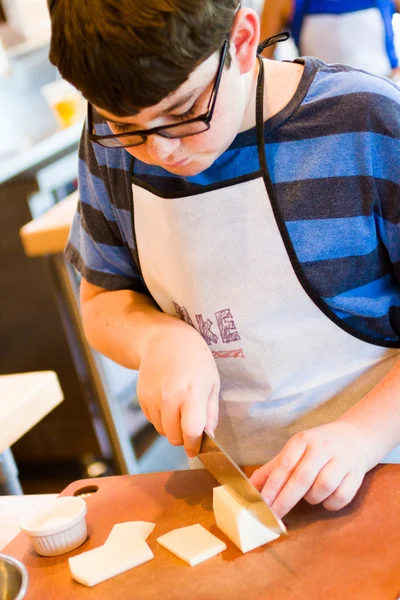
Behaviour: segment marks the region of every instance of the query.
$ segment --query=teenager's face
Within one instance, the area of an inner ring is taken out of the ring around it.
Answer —
[[[170,139],[151,134],[143,145],[125,149],[134,157],[145,163],[159,166],[174,174],[184,176],[193,176],[207,169],[227,149],[243,126],[244,119],[249,100],[249,72],[242,73],[234,50],[230,68],[224,68],[213,116],[208,131],[189,137],[177,139]],[[119,118],[98,108],[98,113],[106,119],[113,133],[117,134],[122,131],[118,124],[127,125],[133,130],[138,129],[142,130],[184,121],[203,114],[206,112],[217,73],[220,53],[212,56],[198,67],[178,90],[155,106],[144,109],[133,117]]]

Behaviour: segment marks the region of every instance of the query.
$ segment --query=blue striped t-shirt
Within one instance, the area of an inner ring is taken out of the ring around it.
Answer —
[[[275,213],[293,265],[307,292],[326,313],[353,335],[377,345],[400,347],[400,90],[388,80],[343,66],[326,64],[319,60],[306,58],[304,73],[295,96],[283,110],[265,123],[264,134],[267,162],[275,193]],[[80,202],[66,250],[66,257],[90,283],[111,290],[128,289],[143,293],[149,293],[141,275],[134,235],[132,181],[164,198],[182,197],[261,176],[256,143],[256,130],[252,129],[238,135],[230,147],[209,169],[194,177],[178,177],[158,167],[150,166],[135,160],[124,149],[106,149],[89,142],[85,130],[80,144]],[[104,134],[110,131],[106,123],[98,123],[97,131]],[[207,214],[201,226],[207,227]]]

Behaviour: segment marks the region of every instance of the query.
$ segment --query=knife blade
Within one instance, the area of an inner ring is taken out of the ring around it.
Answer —
[[[264,501],[260,493],[217,441],[211,435],[204,431],[201,445],[198,457],[205,467],[221,485],[229,486],[232,491],[246,504],[246,509],[251,511],[261,524],[278,534],[287,534],[286,528],[280,519],[278,519],[270,507]]]

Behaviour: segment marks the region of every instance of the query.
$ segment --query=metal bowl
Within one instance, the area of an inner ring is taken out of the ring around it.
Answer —
[[[3,554],[0,554],[0,600],[22,600],[26,595],[28,584],[28,574],[24,565],[17,560]]]

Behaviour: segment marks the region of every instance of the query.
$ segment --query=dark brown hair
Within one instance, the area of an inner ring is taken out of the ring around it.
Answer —
[[[117,116],[124,117],[134,114],[140,109],[155,105],[179,88],[198,65],[218,50],[229,36],[232,27],[238,0],[49,0],[52,28],[50,59],[58,68],[62,76],[80,90],[91,103]]]

